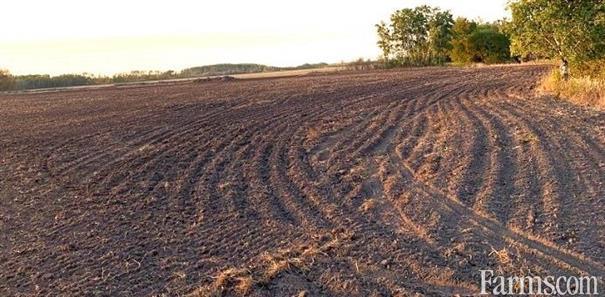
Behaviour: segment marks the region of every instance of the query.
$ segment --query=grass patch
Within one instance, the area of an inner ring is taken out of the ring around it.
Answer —
[[[576,77],[572,77],[568,81],[564,81],[558,71],[559,70],[554,70],[542,79],[539,90],[543,93],[553,95],[580,105],[601,108],[605,108],[605,76],[601,75],[587,74],[580,74]]]

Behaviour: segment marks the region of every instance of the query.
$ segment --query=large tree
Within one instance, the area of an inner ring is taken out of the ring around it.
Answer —
[[[482,62],[487,64],[500,63],[505,62],[510,59],[510,43],[509,38],[498,29],[497,26],[490,24],[477,26],[476,30],[470,35],[469,40],[474,59],[478,62]]]
[[[605,53],[605,1],[601,0],[516,0],[509,5],[512,15],[511,29],[513,53],[521,55],[535,54],[559,59],[561,63],[561,71],[564,78],[568,78],[568,63],[583,62],[591,59],[603,57]]]
[[[473,62],[474,58],[474,51],[473,46],[471,42],[470,37],[477,27],[476,22],[472,21],[462,17],[458,17],[454,23],[452,30],[452,49],[450,55],[453,62],[463,64]]]
[[[378,36],[378,41],[377,43],[382,52],[383,59],[387,62],[391,56],[393,49],[393,44],[391,39],[391,35],[390,28],[384,21],[376,25]]]
[[[447,58],[447,54],[450,48],[451,30],[453,23],[452,15],[447,11],[442,11],[437,8],[433,8],[428,6],[420,6],[413,9],[408,8],[395,11],[390,18],[390,23],[386,23],[382,22],[376,26],[379,40],[377,45],[383,50],[383,58],[386,60],[395,60],[401,63],[424,64],[443,63]]]
[[[494,23],[478,24],[465,18],[458,18],[455,22],[452,31],[453,34],[451,56],[452,61],[456,63],[463,64],[474,62],[482,62],[487,64],[502,63],[510,60],[510,41],[507,35],[501,31],[501,23]]]
[[[454,23],[452,14],[448,11],[441,11],[437,9],[434,9],[428,24],[429,29],[428,34],[431,53],[440,64],[445,62],[452,47],[451,43],[452,37],[452,28]]]

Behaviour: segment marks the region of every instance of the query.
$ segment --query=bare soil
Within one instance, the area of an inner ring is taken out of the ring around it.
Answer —
[[[605,275],[605,113],[534,95],[536,80],[550,69],[543,65],[469,69],[441,68],[365,72],[254,80],[214,81],[42,93],[0,95],[0,295],[136,296],[193,294],[199,296],[387,296],[477,294],[480,286],[480,269],[491,269],[504,275]]]

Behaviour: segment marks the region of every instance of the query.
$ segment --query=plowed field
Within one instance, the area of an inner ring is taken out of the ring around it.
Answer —
[[[163,85],[0,95],[0,295],[134,296],[194,294],[201,296],[221,295],[290,296],[306,292],[307,296],[342,296],[443,295],[479,293],[480,269],[491,269],[502,275],[605,275],[605,113],[534,95],[535,81],[549,69],[544,66],[514,66],[471,69],[435,68],[333,74],[271,79],[174,83]]]

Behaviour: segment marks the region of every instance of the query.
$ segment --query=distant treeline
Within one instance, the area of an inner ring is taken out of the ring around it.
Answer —
[[[219,64],[188,68],[179,72],[171,71],[134,71],[126,73],[122,73],[111,76],[102,76],[85,73],[81,74],[68,74],[56,76],[44,75],[11,75],[9,71],[0,69],[0,91],[22,90],[48,88],[57,88],[62,87],[122,83],[173,79],[212,76],[216,76],[238,74],[288,70],[320,68],[330,66],[326,63],[319,63],[315,64],[305,64],[295,67],[279,67],[256,64]]]
[[[278,71],[282,68],[277,67],[258,64],[218,64],[214,65],[209,65],[197,67],[188,68],[181,71],[181,76],[188,77],[205,76],[226,75],[246,73],[266,72],[271,71]]]
[[[105,84],[133,82],[151,80],[158,80],[179,78],[179,75],[173,71],[159,72],[161,71],[134,71],[127,73],[117,74],[113,76],[99,76],[86,73],[80,74],[67,74],[55,76],[51,76],[46,74],[42,75],[12,75],[6,70],[0,70],[0,91],[23,90],[33,89],[52,88]]]
[[[280,71],[291,70],[320,68],[330,66],[326,63],[321,63],[311,64],[307,63],[296,67],[279,67],[256,64],[244,63],[246,64],[221,64],[211,65],[189,68],[182,70],[180,74],[181,77],[189,77],[208,76],[225,75],[249,73]]]

